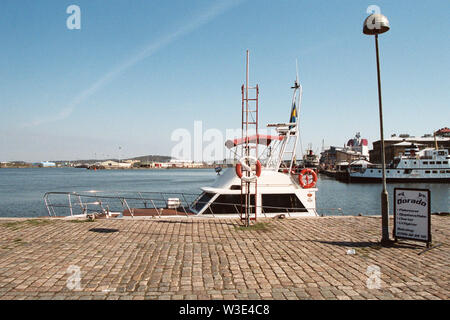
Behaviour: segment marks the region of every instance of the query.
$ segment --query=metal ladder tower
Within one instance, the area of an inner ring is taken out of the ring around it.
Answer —
[[[250,134],[254,134],[258,137],[258,104],[259,88],[257,84],[255,87],[249,87],[249,49],[246,52],[246,83],[241,87],[242,99],[242,118],[241,133],[244,143],[241,149],[241,158],[252,156],[258,159],[258,140],[257,138],[255,143],[251,143],[249,138]],[[256,220],[257,198],[257,180],[250,182],[241,180],[241,204],[240,217],[247,227],[249,226],[251,220]],[[246,170],[245,174],[250,177],[250,172]],[[249,162],[247,165],[251,165]]]

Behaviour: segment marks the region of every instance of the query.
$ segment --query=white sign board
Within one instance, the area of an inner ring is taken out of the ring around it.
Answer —
[[[431,242],[431,237],[430,196],[430,190],[414,189],[394,188],[394,238],[402,238],[428,242]]]

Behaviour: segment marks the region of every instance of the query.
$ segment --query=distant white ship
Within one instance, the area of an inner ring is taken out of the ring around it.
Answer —
[[[405,150],[405,154],[394,158],[394,160],[386,167],[386,178],[388,182],[450,182],[450,164],[449,166],[450,157],[447,149],[443,149],[438,150],[431,148],[427,148],[420,151],[413,143],[409,148]],[[368,182],[377,181],[382,179],[382,171],[381,167],[377,165],[373,165],[366,161],[357,160],[349,165],[349,180],[352,182]]]

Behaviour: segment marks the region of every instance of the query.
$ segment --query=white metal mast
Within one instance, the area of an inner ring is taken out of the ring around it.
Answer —
[[[288,170],[291,175],[293,164],[294,166],[299,134],[298,125],[302,94],[302,87],[298,80],[298,70],[296,79],[293,87],[290,88],[294,89],[292,100],[292,106],[290,118],[290,121],[287,123],[269,124],[268,127],[275,127],[278,134],[284,137],[279,147],[279,152],[274,152],[270,157],[266,165],[266,168],[271,168],[276,171],[278,171],[282,165],[285,154],[290,154],[290,162]]]

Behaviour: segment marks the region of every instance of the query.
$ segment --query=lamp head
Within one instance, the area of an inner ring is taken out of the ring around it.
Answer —
[[[374,35],[381,34],[387,32],[390,28],[389,22],[388,20],[384,15],[380,14],[372,14],[366,18],[364,22],[363,29],[363,33],[367,35]]]

